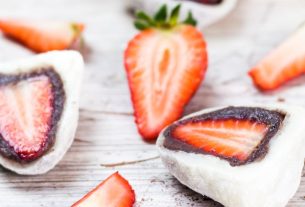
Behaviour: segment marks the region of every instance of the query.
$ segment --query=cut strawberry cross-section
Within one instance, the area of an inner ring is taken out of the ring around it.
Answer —
[[[166,137],[164,144],[167,148],[175,150],[192,151],[190,152],[209,154],[228,160],[231,165],[241,165],[255,160],[261,157],[266,153],[270,139],[271,139],[279,128],[284,116],[278,112],[257,108],[234,107],[230,107],[218,111],[189,118],[176,123],[167,129],[165,133]]]
[[[154,20],[142,12],[137,13],[138,19],[135,24],[138,28],[143,30],[130,41],[125,52],[125,65],[137,126],[139,132],[145,140],[151,141],[155,140],[162,129],[166,126],[177,120],[181,115],[185,106],[189,101],[198,88],[204,77],[207,67],[207,53],[205,41],[201,32],[194,27],[196,22],[190,13],[188,17],[184,22],[178,23],[178,19],[180,6],[179,5],[172,10],[170,18],[166,18],[167,14],[167,7],[164,5],[156,15]]]
[[[118,172],[116,172],[104,181],[80,200],[71,206],[74,207],[132,207],[135,201],[135,194],[133,190],[128,181],[123,178]]]
[[[65,96],[61,80],[58,74],[50,67],[46,67],[26,74],[10,75],[0,74],[0,152],[7,157],[22,162],[29,162],[38,158],[52,146],[56,132],[57,124],[62,112]]]
[[[260,142],[263,138],[267,130],[267,126],[263,124],[257,124],[247,120],[215,120],[210,121],[205,121],[197,123],[189,123],[180,126],[173,132],[173,136],[180,140],[193,146],[197,146],[206,152],[215,153],[220,156],[227,157],[234,157],[241,161],[245,161]]]

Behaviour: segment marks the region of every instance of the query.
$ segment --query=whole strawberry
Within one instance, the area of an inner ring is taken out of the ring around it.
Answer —
[[[193,18],[191,12],[184,21],[179,22],[179,15],[180,5],[176,6],[168,16],[166,5],[163,5],[155,15],[151,17],[142,12],[137,13],[137,19],[134,24],[141,32],[130,41],[125,52],[125,66],[127,74],[136,121],[139,132],[145,140],[151,141],[156,139],[161,130],[166,126],[176,120],[182,115],[184,107],[189,101],[198,88],[204,77],[207,67],[207,57],[206,44],[202,34],[195,28],[196,22]]]

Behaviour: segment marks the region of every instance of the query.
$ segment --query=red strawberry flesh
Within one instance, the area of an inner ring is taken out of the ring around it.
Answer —
[[[251,122],[247,120],[217,120],[213,121],[207,121],[196,123],[190,123],[177,127],[173,134],[173,136],[182,141],[188,144],[199,147],[204,151],[212,153],[216,152],[219,155],[229,157],[235,157],[242,161],[246,160],[251,153],[257,146],[265,135],[267,128],[264,124],[256,124]]]
[[[144,31],[138,35],[130,42],[125,54],[125,64],[128,77],[138,130],[145,140],[154,140],[163,128],[179,118],[183,112],[183,108],[188,102],[199,86],[205,74],[207,63],[206,45],[200,32],[190,25],[181,25],[169,31],[150,29]]]
[[[135,201],[135,194],[132,188],[126,179],[124,179],[119,173],[115,173],[109,177],[81,199],[79,201],[72,205],[72,207],[132,207]]]
[[[256,66],[252,68],[249,72],[254,84],[260,89],[264,91],[273,90],[284,84],[290,80],[304,74],[305,70],[305,26],[303,26],[285,41],[259,62]]]
[[[79,23],[69,22],[46,21],[40,20],[9,19],[0,19],[0,30],[6,35],[14,39],[28,47],[36,52],[45,52],[55,50],[64,50],[70,48],[76,40],[78,40],[81,36],[81,34],[84,29],[84,25]]]
[[[190,151],[198,153],[208,154],[228,160],[231,165],[242,165],[253,161],[264,155],[267,151],[269,141],[276,133],[280,126],[284,116],[278,112],[265,110],[260,108],[230,107],[218,111],[183,120],[169,127],[165,133],[166,139],[164,144],[168,149]]]
[[[24,74],[10,75],[0,75],[0,146],[0,152],[5,156],[9,158],[14,159],[20,162],[30,162],[42,156],[52,145],[54,141],[58,121],[63,109],[64,94],[61,81],[59,77],[52,68],[50,68]]]

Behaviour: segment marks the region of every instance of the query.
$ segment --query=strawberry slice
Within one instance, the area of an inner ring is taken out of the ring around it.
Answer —
[[[173,136],[182,141],[193,146],[195,146],[207,152],[212,153],[216,153],[220,156],[227,157],[234,157],[242,161],[244,161],[248,158],[251,153],[257,146],[265,135],[267,128],[264,124],[257,124],[247,120],[215,120],[210,121],[206,121],[198,123],[190,123],[177,127],[173,134]]]
[[[135,24],[140,29],[144,29],[134,39],[130,41],[125,53],[125,66],[127,74],[138,130],[144,139],[149,140],[154,140],[162,129],[169,124],[176,120],[181,116],[184,107],[189,101],[199,86],[204,77],[207,66],[207,59],[206,44],[201,33],[194,27],[195,21],[190,13],[188,19],[181,23],[177,23],[180,6],[177,6],[172,12],[171,17],[167,20],[167,11],[166,6],[163,6],[153,19],[142,12],[138,13],[138,19]]]
[[[304,26],[277,48],[273,51],[256,66],[250,70],[249,74],[253,80],[254,84],[261,90],[270,90],[275,89],[281,85],[294,78],[304,73],[305,71],[305,26]]]
[[[133,190],[128,181],[123,178],[117,171],[109,177],[100,184],[94,189],[86,195],[80,200],[70,207],[132,207],[135,201],[135,194]]]
[[[35,160],[44,154],[52,145],[54,141],[54,137],[56,130],[57,122],[62,112],[64,99],[64,94],[60,78],[54,70],[49,68],[25,74],[13,75],[0,74],[0,152],[5,156],[9,158],[14,159],[20,162],[29,162]]]
[[[277,112],[256,108],[229,107],[213,113],[206,114],[180,121],[169,128],[165,133],[167,135],[165,145],[168,149],[190,151],[198,153],[210,154],[230,161],[230,165],[240,165],[254,160],[262,156],[266,153],[268,143],[278,129],[283,119],[283,115]]]
[[[79,39],[84,28],[84,24],[74,23],[69,22],[67,23],[62,22],[42,21],[32,21],[17,19],[0,19],[0,30],[6,35],[14,39],[23,44],[34,51],[39,53],[54,50],[62,50],[70,48],[73,44],[75,42]]]

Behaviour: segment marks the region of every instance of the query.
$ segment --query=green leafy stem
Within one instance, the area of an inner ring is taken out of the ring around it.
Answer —
[[[151,17],[144,12],[142,11],[137,12],[136,17],[135,23],[134,23],[136,28],[140,30],[144,30],[150,28],[170,29],[180,24],[186,24],[196,26],[197,22],[193,17],[193,16],[190,10],[185,20],[181,22],[179,22],[179,17],[181,5],[179,4],[175,7],[174,7],[170,13],[170,16],[168,13],[167,5],[163,4],[161,7],[154,15],[155,16]]]

